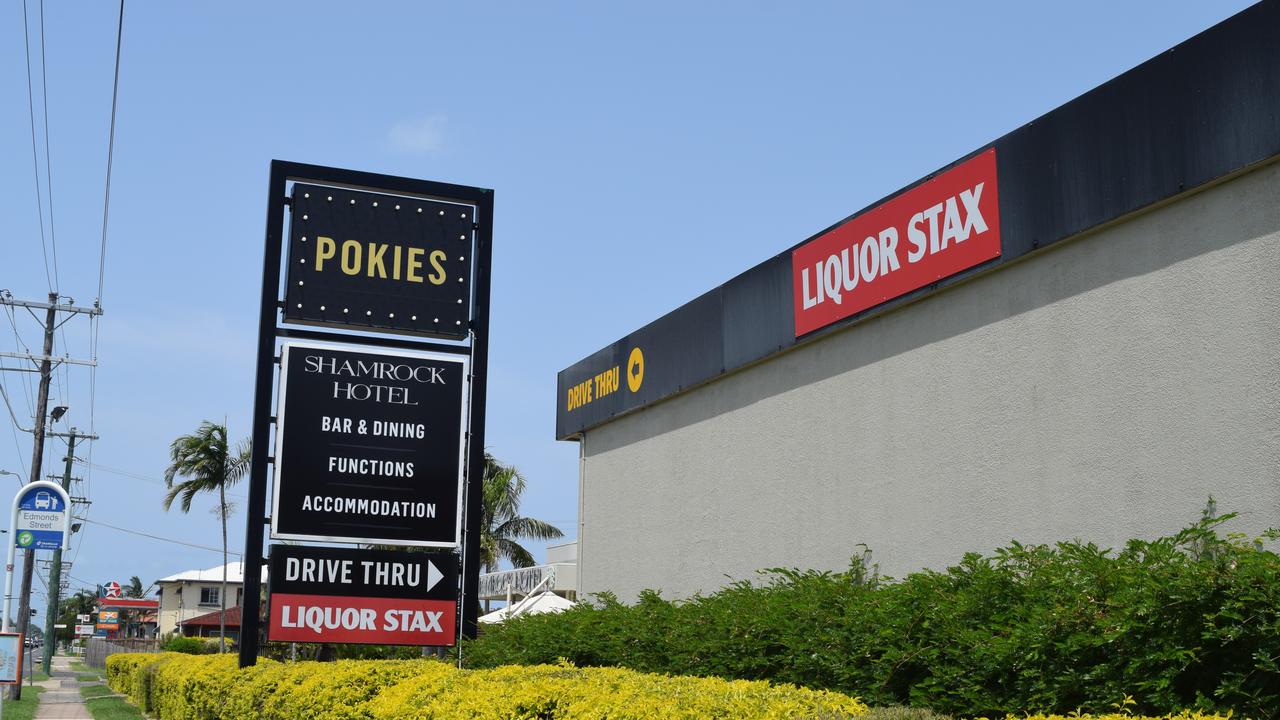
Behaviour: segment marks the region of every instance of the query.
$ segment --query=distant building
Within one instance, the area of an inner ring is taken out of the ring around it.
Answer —
[[[178,632],[180,623],[213,613],[215,627],[217,623],[217,613],[222,606],[220,600],[222,584],[222,565],[204,570],[194,570],[178,573],[157,581],[160,604],[158,615],[157,633],[161,636]],[[228,611],[241,605],[243,597],[243,565],[239,561],[227,564],[226,585],[227,596],[225,606]],[[262,580],[265,585],[268,570],[262,568]]]
[[[535,591],[550,591],[569,600],[577,600],[577,541],[547,546],[547,560],[545,564],[531,567],[482,574],[480,578],[479,598],[486,601],[504,601],[522,598]]]
[[[182,635],[189,637],[210,637],[217,638],[221,628],[225,626],[225,633],[228,640],[233,641],[238,639],[240,632],[242,608],[238,605],[225,610],[225,623],[220,622],[220,611],[216,610],[212,612],[179,622],[179,628]]]

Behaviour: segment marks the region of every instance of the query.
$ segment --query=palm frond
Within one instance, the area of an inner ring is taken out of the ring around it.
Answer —
[[[500,538],[526,538],[540,540],[552,540],[564,537],[564,533],[559,529],[545,521],[531,518],[517,517],[511,519],[494,529],[494,534]]]

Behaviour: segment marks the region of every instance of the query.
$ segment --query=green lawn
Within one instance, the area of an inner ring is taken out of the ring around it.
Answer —
[[[104,685],[82,687],[79,691],[86,700],[86,706],[95,720],[142,720],[143,716],[139,710],[125,699],[121,697],[114,697],[113,691]],[[6,716],[5,720],[11,720]]]
[[[38,702],[38,696],[45,689],[38,687],[24,687],[21,701],[14,702],[7,699],[8,688],[0,688],[4,695],[3,704],[3,720],[31,720],[34,716]]]
[[[77,681],[84,682],[94,682],[102,680],[102,675],[98,674],[78,674],[75,676]]]

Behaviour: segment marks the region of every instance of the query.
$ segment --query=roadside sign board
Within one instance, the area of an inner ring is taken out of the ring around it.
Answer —
[[[22,682],[22,669],[24,650],[23,635],[18,633],[0,633],[0,685],[16,685]]]
[[[21,491],[16,503],[15,524],[15,541],[18,548],[41,550],[68,549],[66,545],[69,526],[69,502],[65,491],[54,483],[40,481],[29,485]]]
[[[105,598],[98,598],[97,604],[100,609],[129,609],[156,610],[159,606],[159,601],[155,600],[139,598]]]
[[[282,348],[271,531],[272,538],[454,548],[459,543],[467,402],[469,395],[469,362],[466,356],[288,342]]]
[[[472,309],[472,250],[474,207],[461,204],[299,183],[293,185],[284,315],[286,322],[459,338],[467,336]]]
[[[78,623],[90,623],[92,619],[90,614],[77,614],[76,618]]]
[[[91,636],[94,634],[95,628],[93,624],[77,624],[75,627],[75,634],[78,636]]]
[[[268,640],[290,642],[414,645],[422,646],[446,646],[455,644],[458,589],[458,562],[455,554],[276,545],[271,548]]]

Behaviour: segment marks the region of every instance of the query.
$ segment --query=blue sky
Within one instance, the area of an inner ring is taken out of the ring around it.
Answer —
[[[206,419],[228,419],[233,436],[248,435],[268,162],[277,158],[495,188],[496,212],[488,447],[528,477],[524,511],[576,535],[577,445],[554,441],[555,374],[560,369],[878,198],[1019,126],[1244,8],[1248,2],[849,3],[174,3],[134,0],[127,6],[93,423],[101,436],[88,469],[91,520],[197,545],[218,546],[217,522],[206,499],[187,516],[160,508],[168,443]],[[44,19],[49,141],[58,288],[84,305],[96,296],[117,5],[49,2]],[[0,8],[0,287],[37,300],[48,293],[33,165],[21,3]],[[144,581],[221,562],[212,552],[90,524],[76,544],[72,588],[140,575]],[[28,0],[39,173],[49,235],[38,1]],[[66,421],[83,429],[90,425],[89,372],[71,368],[55,383],[52,401],[73,407]],[[0,420],[0,469],[23,473],[30,457],[30,436],[11,430],[7,413]],[[39,346],[38,325],[21,313],[0,324],[0,351]],[[56,350],[88,356],[87,322],[69,322]],[[5,372],[5,382],[25,425],[32,410],[22,374]],[[52,441],[45,470],[60,471],[63,446]],[[243,512],[233,519],[231,547],[243,546]]]

